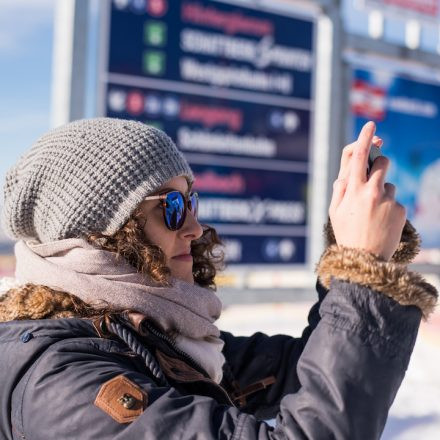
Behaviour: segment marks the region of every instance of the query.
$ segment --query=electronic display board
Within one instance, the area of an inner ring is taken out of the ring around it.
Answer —
[[[351,135],[353,139],[367,120],[374,120],[377,124],[377,134],[384,139],[383,153],[392,160],[387,179],[397,187],[397,198],[406,208],[408,216],[422,237],[422,250],[418,262],[430,262],[430,250],[440,249],[440,111],[440,83],[428,82],[416,77],[378,69],[365,69],[355,68],[352,72],[352,83],[350,97],[352,119]]]
[[[99,105],[106,116],[140,120],[163,129],[186,156],[196,175],[195,189],[200,195],[200,221],[214,226],[225,242],[228,262],[239,264],[306,264],[308,203],[307,198],[309,177],[312,73],[314,62],[314,24],[312,20],[220,1],[204,0],[113,0],[109,5],[104,22],[105,61],[101,68],[102,92]]]

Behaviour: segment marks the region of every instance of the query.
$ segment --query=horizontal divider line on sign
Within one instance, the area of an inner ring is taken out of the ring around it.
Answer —
[[[225,156],[213,154],[193,153],[185,153],[186,159],[192,164],[200,165],[223,166],[252,169],[288,172],[294,172],[307,174],[309,171],[309,163],[305,162],[263,158],[249,158],[230,156]]]
[[[308,235],[308,228],[304,226],[270,225],[233,224],[209,223],[210,226],[214,227],[219,234],[246,235],[254,235],[279,236],[304,237]]]
[[[199,85],[181,81],[163,80],[123,74],[108,73],[103,79],[109,83],[142,88],[161,90],[167,92],[174,92],[204,96],[216,97],[222,99],[244,101],[276,106],[285,107],[292,109],[305,110],[312,110],[312,103],[310,99],[285,97],[267,93],[250,92],[226,88],[214,88],[211,86]]]

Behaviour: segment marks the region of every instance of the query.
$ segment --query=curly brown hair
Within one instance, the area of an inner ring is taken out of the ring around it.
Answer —
[[[119,257],[123,258],[139,272],[150,276],[153,280],[162,285],[167,285],[171,274],[169,269],[166,265],[166,256],[159,246],[149,243],[144,236],[142,221],[145,225],[145,218],[141,217],[139,211],[135,211],[122,228],[112,235],[108,235],[98,232],[90,234],[86,237],[89,243],[99,248],[113,252]],[[222,243],[215,229],[203,224],[203,233],[201,237],[191,243],[191,253],[193,257],[193,274],[195,283],[203,287],[216,289],[215,280],[216,272],[224,268],[224,253],[222,249]]]

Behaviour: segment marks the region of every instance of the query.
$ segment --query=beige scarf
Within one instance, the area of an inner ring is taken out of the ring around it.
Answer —
[[[222,354],[223,342],[219,337],[220,333],[214,323],[221,313],[221,302],[212,290],[175,279],[166,287],[155,284],[150,278],[138,272],[122,259],[117,259],[114,253],[98,249],[81,239],[66,239],[43,244],[19,241],[15,246],[16,264],[16,278],[22,283],[40,284],[75,295],[90,305],[98,307],[107,304],[119,309],[130,309],[145,315],[168,333],[177,333],[176,342],[177,346],[198,361],[216,383],[221,381],[224,358]]]

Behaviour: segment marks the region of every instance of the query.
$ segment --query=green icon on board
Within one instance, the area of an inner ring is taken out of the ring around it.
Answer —
[[[164,52],[148,50],[144,52],[143,61],[143,71],[148,74],[157,76],[161,76],[165,73],[165,69],[166,57]]]
[[[146,21],[144,27],[144,40],[145,44],[153,46],[162,46],[166,45],[167,39],[167,27],[166,23],[159,21]]]

